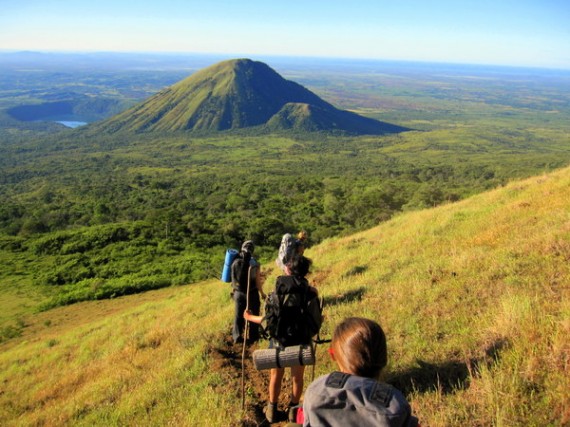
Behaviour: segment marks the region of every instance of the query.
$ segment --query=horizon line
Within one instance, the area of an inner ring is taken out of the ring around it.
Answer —
[[[510,64],[487,62],[473,62],[433,59],[387,58],[336,56],[278,54],[256,53],[254,54],[238,53],[202,52],[184,51],[167,51],[117,50],[74,50],[32,49],[12,49],[0,48],[0,54],[51,54],[74,55],[85,54],[132,55],[171,56],[196,56],[228,58],[253,58],[257,57],[308,60],[325,60],[348,61],[377,62],[405,63],[414,64],[432,64],[481,67],[495,67],[499,68],[532,69],[563,71],[570,71],[570,66],[514,64]]]

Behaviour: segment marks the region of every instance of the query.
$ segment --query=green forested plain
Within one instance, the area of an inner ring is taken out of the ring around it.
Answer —
[[[413,64],[330,64],[317,70],[307,65],[281,64],[280,72],[288,79],[295,80],[338,107],[415,130],[393,135],[359,137],[321,133],[268,133],[255,129],[210,134],[180,133],[100,134],[87,127],[71,130],[52,125],[17,121],[4,111],[0,133],[0,277],[4,293],[35,295],[34,300],[18,305],[19,312],[90,299],[107,298],[160,287],[190,283],[220,274],[225,250],[248,238],[258,243],[258,254],[263,262],[271,262],[283,232],[308,229],[312,244],[331,237],[369,228],[403,211],[420,209],[462,199],[516,179],[544,173],[570,164],[570,74],[545,70],[488,69],[480,67],[424,66]],[[67,83],[56,84],[48,72],[33,93],[23,86],[16,92],[6,77],[0,86],[0,103],[6,110],[20,104],[40,103],[69,89]],[[114,90],[112,71],[96,82],[104,96],[130,104],[181,70],[175,70],[145,82],[143,73],[135,74],[139,92]],[[17,333],[19,327],[12,312],[0,317],[4,338]],[[72,90],[80,93],[79,80]]]

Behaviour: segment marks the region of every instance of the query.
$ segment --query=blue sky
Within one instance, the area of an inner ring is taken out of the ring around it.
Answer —
[[[282,1],[264,0],[164,0],[160,1],[126,0],[0,0],[0,50],[81,51],[121,51],[214,53],[250,57],[272,55],[410,60],[562,68],[570,69],[570,0],[562,0],[295,0]]]

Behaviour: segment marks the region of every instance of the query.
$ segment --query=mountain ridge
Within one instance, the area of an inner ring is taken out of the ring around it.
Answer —
[[[355,134],[381,134],[407,131],[404,127],[382,122],[347,111],[338,109],[298,83],[285,79],[265,63],[248,59],[235,59],[220,62],[197,72],[161,91],[133,107],[109,119],[88,127],[98,131],[114,133],[121,131],[145,132],[208,131],[223,131],[247,128],[262,127],[275,131],[294,129],[304,131],[337,131]]]

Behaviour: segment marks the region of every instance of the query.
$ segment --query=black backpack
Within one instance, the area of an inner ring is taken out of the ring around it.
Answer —
[[[238,290],[242,292],[247,292],[248,286],[248,276],[252,276],[249,271],[251,256],[248,252],[241,252],[240,253],[233,262],[231,268],[231,280],[233,289]]]
[[[302,344],[310,344],[313,337],[318,334],[322,323],[322,308],[317,295],[310,287],[306,279],[293,276],[280,276],[277,280],[275,291],[268,296],[265,308],[265,332],[272,338],[276,340],[284,347]]]

